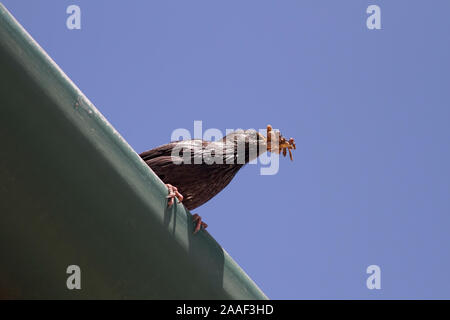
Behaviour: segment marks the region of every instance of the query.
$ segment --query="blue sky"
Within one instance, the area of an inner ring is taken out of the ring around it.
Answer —
[[[192,129],[194,120],[202,120],[204,128],[263,128],[269,123],[297,141],[294,162],[280,158],[280,171],[274,176],[261,176],[257,166],[246,166],[222,193],[195,211],[209,224],[208,230],[271,299],[339,299],[450,298],[450,187],[450,89],[450,19],[450,2],[446,0],[420,1],[247,0],[243,1],[109,1],[3,0],[4,4],[115,127],[138,153],[168,142],[174,128]],[[367,290],[366,285],[366,268],[373,263],[381,267],[381,290]],[[380,5],[382,30],[368,30],[366,26],[366,8],[373,4]],[[66,8],[72,4],[80,5],[82,15],[82,30],[68,30]]]

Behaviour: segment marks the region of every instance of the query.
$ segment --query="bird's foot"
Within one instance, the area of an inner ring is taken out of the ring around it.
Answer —
[[[209,226],[204,222],[203,222],[201,217],[197,214],[194,214],[193,217],[193,221],[196,223],[195,228],[193,234],[195,234],[203,227],[205,229]]]
[[[168,189],[169,195],[168,193],[167,199],[169,199],[168,202],[168,207],[171,207],[173,204],[175,200],[176,197],[180,203],[181,201],[182,203],[183,197],[178,191],[178,189],[170,184],[166,184],[166,186]]]

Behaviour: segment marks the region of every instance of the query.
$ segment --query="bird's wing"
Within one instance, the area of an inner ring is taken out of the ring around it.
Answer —
[[[166,156],[170,156],[174,147],[178,142],[171,142],[171,143],[164,145],[158,147],[144,152],[139,155],[144,161],[147,161],[156,158]]]
[[[190,210],[196,208],[209,200],[227,186],[242,165],[225,165],[215,164],[209,165],[204,163],[200,164],[185,164],[182,157],[170,156],[164,156],[156,157],[145,161],[147,164],[164,183],[171,184],[177,187],[179,191],[184,197],[183,204]],[[180,163],[178,166],[173,161]]]
[[[199,139],[195,139],[191,140],[185,140],[172,142],[168,144],[160,146],[151,150],[141,153],[140,156],[146,163],[149,160],[155,159],[161,157],[168,157],[172,156],[175,158],[184,157],[191,158],[191,163],[202,163],[204,147],[210,143]],[[185,152],[189,152],[186,156]]]

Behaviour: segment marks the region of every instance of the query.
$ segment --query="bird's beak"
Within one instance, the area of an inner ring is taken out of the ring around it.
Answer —
[[[288,150],[290,157],[291,161],[293,161],[293,157],[291,149],[296,149],[296,147],[295,142],[293,138],[288,139],[287,141],[280,133],[281,132],[276,132],[273,130],[271,125],[267,125],[267,149],[268,151],[280,154],[282,152],[284,157],[285,156],[286,156]]]

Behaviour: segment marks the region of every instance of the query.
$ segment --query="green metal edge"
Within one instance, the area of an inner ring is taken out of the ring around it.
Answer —
[[[145,164],[136,153],[0,2],[0,137],[3,145],[0,160],[0,298],[93,299],[268,299],[265,295],[212,237],[205,230],[192,236],[191,214],[181,205],[166,209],[166,189],[162,182]],[[80,265],[82,275],[82,290],[68,290],[66,286],[66,267],[72,264]]]

